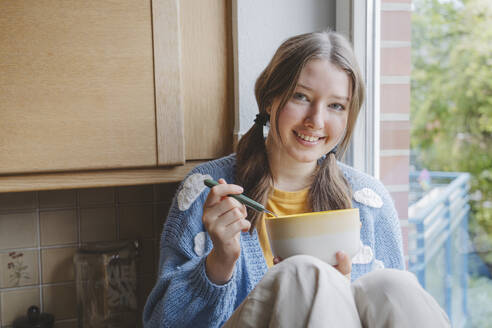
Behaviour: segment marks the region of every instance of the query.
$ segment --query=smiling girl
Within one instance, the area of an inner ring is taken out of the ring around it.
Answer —
[[[311,326],[356,327],[397,327],[415,326],[424,327],[444,327],[448,325],[446,316],[436,303],[419,285],[412,275],[403,271],[380,268],[404,269],[400,226],[392,200],[380,182],[371,177],[337,161],[347,149],[364,96],[364,84],[350,44],[339,34],[332,32],[317,32],[292,37],[282,44],[256,82],[255,92],[259,110],[255,123],[239,142],[236,154],[203,164],[193,169],[178,189],[162,233],[159,272],[157,282],[147,301],[144,313],[144,327],[218,327],[224,324],[229,327],[294,327]],[[332,266],[308,256],[297,256],[281,261],[271,253],[266,232],[263,214],[248,209],[228,195],[244,193],[280,215],[356,207],[360,210],[362,251],[352,259],[342,252],[337,253],[337,266]],[[208,191],[202,182],[209,177],[221,183]],[[269,132],[264,134],[264,125],[269,125]]]

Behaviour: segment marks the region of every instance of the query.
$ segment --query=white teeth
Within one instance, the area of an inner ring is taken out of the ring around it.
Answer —
[[[302,139],[307,141],[314,142],[319,140],[319,137],[309,136],[303,135],[302,133],[298,133],[298,136]]]

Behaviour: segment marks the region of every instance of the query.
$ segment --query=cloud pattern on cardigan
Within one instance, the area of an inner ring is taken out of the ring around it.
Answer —
[[[360,203],[370,207],[376,208],[380,208],[383,206],[383,202],[380,196],[373,190],[369,188],[362,188],[364,189],[357,190],[353,195],[354,200]]]
[[[198,197],[201,193],[206,187],[203,180],[209,179],[213,179],[209,174],[203,175],[199,173],[196,173],[189,176],[184,182],[182,187],[177,196],[179,210],[183,211],[187,210],[191,205]]]

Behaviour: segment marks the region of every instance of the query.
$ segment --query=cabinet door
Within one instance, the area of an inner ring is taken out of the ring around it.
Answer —
[[[156,73],[156,103],[158,139],[158,164],[162,165],[178,160],[184,150],[186,160],[209,159],[222,156],[232,151],[233,109],[233,93],[234,89],[233,72],[231,2],[224,0],[153,0],[155,61]],[[184,119],[184,149],[180,137],[182,132],[180,124],[174,124]],[[182,108],[182,111],[169,111],[170,108]]]
[[[180,0],[180,28],[182,56],[183,101],[186,159],[209,159],[225,155],[232,151],[234,106],[233,101],[233,73],[231,1],[225,0]]]
[[[0,173],[14,173],[156,166],[156,154],[156,132],[151,1],[66,0],[0,1]]]

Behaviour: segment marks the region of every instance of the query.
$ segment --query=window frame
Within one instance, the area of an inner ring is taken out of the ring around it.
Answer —
[[[380,167],[379,159],[380,151],[380,15],[381,7],[380,0],[369,0],[365,1],[355,0],[336,0],[336,30],[348,37],[352,43],[366,87],[366,96],[358,118],[345,160],[348,164],[379,179]]]

